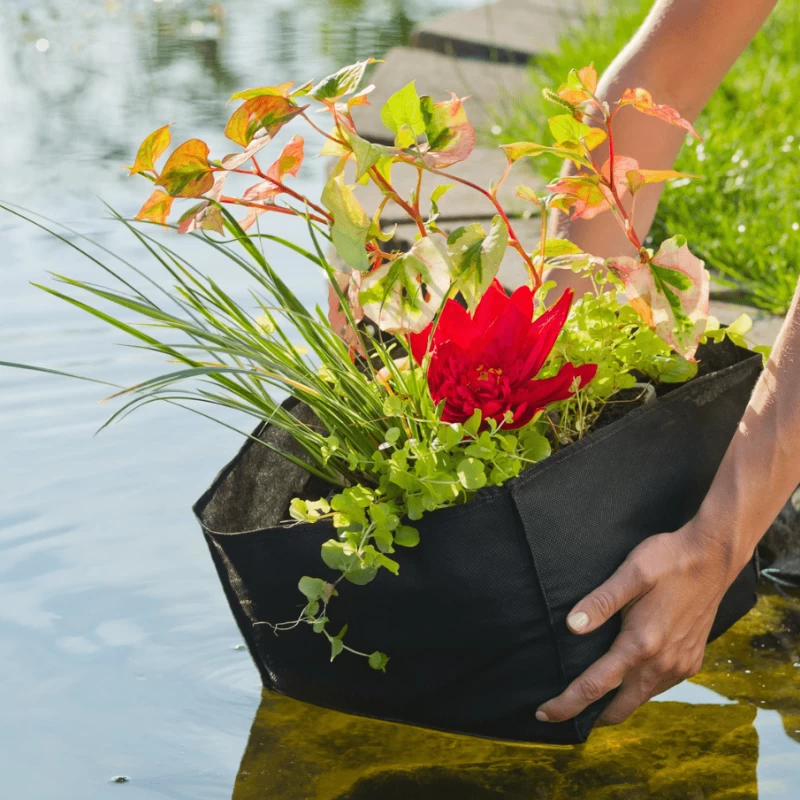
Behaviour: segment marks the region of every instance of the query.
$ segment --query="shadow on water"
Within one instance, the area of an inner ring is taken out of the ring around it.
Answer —
[[[527,746],[457,736],[339,714],[266,692],[254,721],[233,794],[233,800],[265,798],[332,800],[481,800],[501,797],[531,800],[637,800],[648,797],[663,800],[741,800],[797,797],[800,717],[800,601],[770,592],[762,596],[756,610],[708,649],[705,667],[694,682],[719,694],[700,690],[701,702],[650,702],[622,726],[596,730],[586,745],[575,747]],[[691,696],[693,687],[679,687],[670,697]],[[776,737],[775,711],[786,735]]]

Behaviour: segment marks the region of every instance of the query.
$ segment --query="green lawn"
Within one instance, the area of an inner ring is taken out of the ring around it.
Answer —
[[[800,0],[782,0],[767,25],[739,60],[695,125],[705,141],[686,145],[679,158],[676,169],[705,176],[703,180],[665,191],[654,231],[656,237],[685,234],[694,250],[716,274],[741,291],[744,300],[776,313],[786,312],[800,271],[800,27]],[[599,71],[605,69],[633,33],[651,4],[651,0],[618,0],[606,15],[590,15],[562,41],[556,53],[540,58],[531,66],[532,88],[529,97],[524,98],[511,118],[497,121],[502,141],[530,140],[550,142],[545,120],[554,110],[540,98],[541,87],[557,87],[571,67],[579,67],[593,60]],[[557,169],[556,162],[539,161],[544,177],[551,180]]]

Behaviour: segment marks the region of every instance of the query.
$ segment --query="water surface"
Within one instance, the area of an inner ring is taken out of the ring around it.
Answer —
[[[772,598],[747,624],[715,646],[714,664],[697,681],[668,694],[673,704],[650,705],[629,726],[602,732],[584,749],[523,748],[356,720],[269,695],[261,700],[259,682],[230,614],[189,506],[239,445],[237,434],[172,409],[150,406],[123,424],[92,436],[108,414],[100,387],[32,373],[2,371],[0,380],[0,797],[23,800],[88,800],[125,796],[182,800],[331,798],[638,797],[743,798],[760,797],[793,798],[800,711],[797,707],[800,643],[795,632],[800,603]],[[5,0],[0,15],[0,198],[51,215],[150,272],[155,268],[105,211],[98,197],[131,216],[147,191],[120,169],[148,131],[173,120],[176,140],[199,135],[223,153],[224,100],[236,89],[294,79],[300,82],[405,41],[414,20],[460,0],[442,0],[435,8],[422,0],[229,0],[217,3],[170,0],[130,2]],[[50,270],[97,281],[97,269],[67,246],[8,214],[0,217],[0,359],[39,364],[130,385],[161,367],[140,350],[116,346],[122,338],[97,321],[30,287]],[[268,255],[306,303],[323,301],[324,282],[299,259],[276,252]],[[246,284],[197,250],[198,265],[214,273],[237,299],[245,297]],[[309,159],[297,183],[312,196],[321,189],[324,164]],[[301,236],[302,230],[281,220],[282,233]],[[132,778],[126,786],[108,783],[115,774]]]

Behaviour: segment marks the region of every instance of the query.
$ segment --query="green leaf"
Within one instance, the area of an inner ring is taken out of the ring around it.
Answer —
[[[728,335],[732,334],[738,336],[744,336],[751,331],[753,324],[752,318],[744,312],[736,320],[726,327],[725,331]]]
[[[372,669],[384,672],[386,671],[386,667],[389,661],[389,657],[385,654],[379,651],[375,651],[369,655],[368,661],[369,665]]]
[[[419,531],[414,527],[405,525],[401,525],[394,534],[394,543],[399,546],[406,547],[414,547],[418,545],[420,540]]]
[[[342,639],[335,637],[330,640],[331,650],[331,662],[333,662],[337,656],[341,654],[344,649],[344,645]]]
[[[485,233],[481,224],[477,222],[458,228],[451,233],[447,241],[448,255],[452,263],[454,282],[466,299],[470,311],[474,312],[481,298],[496,276],[508,245],[508,228],[503,218],[498,215],[493,219],[489,235]]]
[[[343,552],[345,546],[343,542],[331,539],[325,542],[322,546],[321,551],[322,559],[329,568],[346,573],[350,569],[357,565],[358,561],[357,556],[353,555],[347,555]]]
[[[351,186],[345,184],[343,174],[339,172],[331,176],[324,188],[322,195],[322,202],[335,218],[331,230],[332,241],[338,255],[349,267],[364,273],[371,267],[366,249],[366,243],[372,223],[354,194]]]
[[[310,96],[319,101],[333,102],[346,95],[356,91],[362,79],[367,66],[378,61],[373,58],[369,58],[351,65],[347,66],[324,78],[309,91]]]
[[[571,114],[553,116],[549,121],[549,128],[557,143],[557,147],[582,153],[582,143],[590,150],[594,149],[607,139],[607,134],[602,129],[590,126],[578,120]]]
[[[456,471],[459,481],[464,488],[469,491],[475,491],[485,486],[487,481],[483,462],[473,458],[467,458],[460,461],[457,466]]]
[[[384,105],[381,111],[381,119],[383,123],[396,137],[396,147],[406,147],[415,142],[417,137],[425,133],[426,128],[421,109],[421,101],[416,89],[414,80],[393,94]]]
[[[311,602],[318,600],[325,595],[327,583],[321,579],[304,576],[299,580],[298,587],[301,593]]]
[[[522,449],[522,457],[533,462],[541,461],[550,456],[551,452],[551,445],[547,438],[539,432],[533,427],[527,427],[520,433],[519,442]]]
[[[383,158],[391,157],[389,150],[386,146],[371,143],[354,133],[347,131],[346,135],[356,161],[356,181],[360,181],[368,172],[375,165]]]
[[[395,427],[391,427],[385,432],[384,437],[385,441],[391,444],[395,443],[399,438],[401,434],[400,428]]]
[[[760,345],[752,348],[753,352],[757,353],[762,355],[762,359],[765,369],[771,356],[772,350],[772,346],[766,345]]]
[[[424,237],[415,242],[408,252],[365,276],[362,281],[359,299],[366,315],[379,325],[379,329],[392,333],[419,333],[432,321],[450,288],[451,267],[447,255],[441,251],[431,237]]]

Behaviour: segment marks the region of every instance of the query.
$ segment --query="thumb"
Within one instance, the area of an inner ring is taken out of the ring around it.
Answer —
[[[575,606],[567,617],[567,625],[573,633],[583,634],[588,633],[598,628],[628,604],[648,592],[652,586],[639,562],[629,557],[608,580],[588,595]]]

